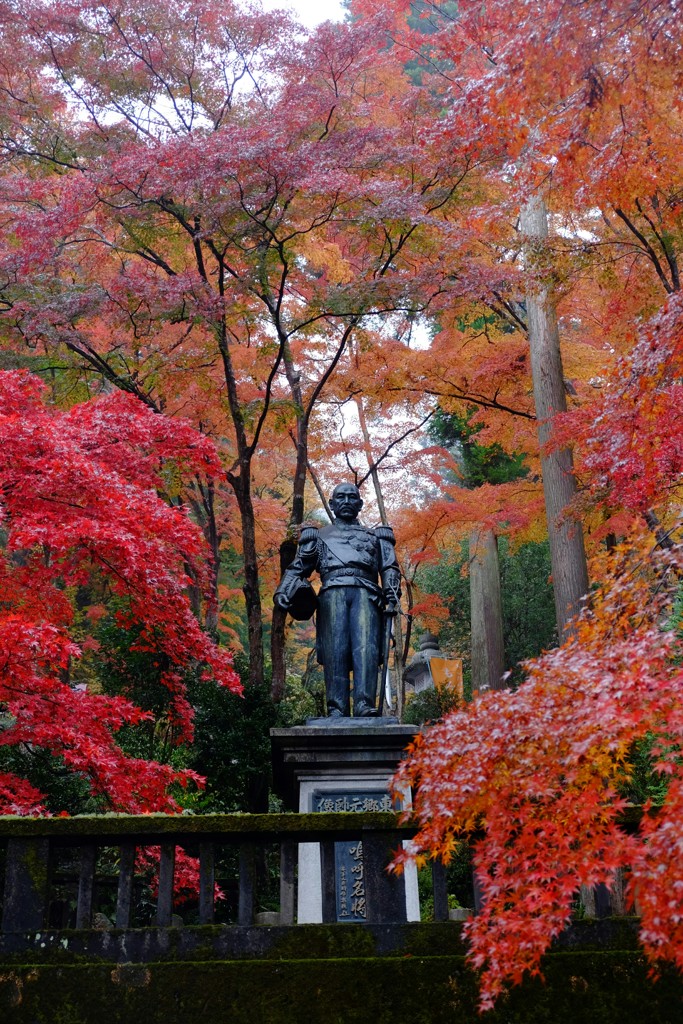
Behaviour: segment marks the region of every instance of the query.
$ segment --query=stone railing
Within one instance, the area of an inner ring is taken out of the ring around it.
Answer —
[[[48,819],[0,818],[0,848],[5,850],[1,933],[5,936],[65,929],[128,929],[132,927],[162,928],[221,923],[248,926],[258,922],[257,912],[264,907],[264,888],[271,911],[270,923],[288,926],[296,924],[298,843],[319,843],[323,924],[335,922],[338,914],[335,845],[362,842],[365,901],[363,919],[374,924],[406,922],[406,901],[403,877],[385,871],[396,850],[416,829],[400,824],[396,813],[357,813],[193,815],[112,815]],[[432,871],[434,920],[448,919],[445,871],[439,862]],[[182,918],[174,913],[174,893],[180,875],[195,872],[195,895],[184,907]],[[232,920],[226,919],[225,901],[217,902],[218,886],[231,895]],[[146,878],[140,874],[140,853],[147,866]],[[195,859],[188,865],[185,855]]]
[[[241,927],[267,923],[287,927],[296,926],[299,844],[318,844],[320,920],[324,925],[339,922],[339,849],[362,844],[364,901],[361,923],[387,925],[407,922],[405,877],[386,871],[398,847],[415,834],[415,826],[401,824],[398,814],[380,812],[308,814],[151,815],[112,815],[53,818],[0,817],[0,892],[2,896],[0,947],[18,949],[19,935],[78,930],[162,929],[215,924]],[[585,915],[599,918],[626,912],[619,883],[610,892],[603,886],[582,894]],[[444,866],[438,860],[431,865],[430,919],[438,922],[450,919]],[[189,898],[178,901],[178,884],[182,877],[191,884]]]

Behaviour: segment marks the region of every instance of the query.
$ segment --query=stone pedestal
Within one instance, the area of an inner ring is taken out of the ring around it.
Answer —
[[[272,730],[274,790],[283,800],[287,809],[303,813],[318,812],[390,811],[410,806],[410,793],[404,794],[400,803],[393,808],[389,790],[389,782],[417,730],[415,726],[399,725],[395,720],[353,719],[310,719],[306,726]],[[368,866],[363,855],[362,842],[335,843],[335,866],[337,921],[366,921],[365,886],[368,877]],[[322,887],[319,844],[308,843],[299,845],[298,923],[317,923],[322,921]],[[406,920],[420,919],[416,869],[410,865],[403,875]]]

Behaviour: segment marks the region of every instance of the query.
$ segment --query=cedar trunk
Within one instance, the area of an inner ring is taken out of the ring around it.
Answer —
[[[527,311],[534,396],[540,446],[543,486],[548,527],[555,603],[559,635],[562,640],[572,632],[572,623],[588,590],[588,578],[582,527],[568,510],[576,493],[572,456],[568,449],[557,449],[547,452],[546,446],[552,435],[554,416],[566,410],[566,398],[556,315],[547,285],[537,278],[531,280],[527,294]],[[529,238],[527,253],[532,260],[534,252],[548,236],[547,212],[542,200],[534,198],[525,206],[520,219],[521,231]]]
[[[469,558],[471,609],[471,633],[472,689],[476,691],[503,689],[504,655],[501,594],[497,538],[491,529],[475,529],[470,535]]]

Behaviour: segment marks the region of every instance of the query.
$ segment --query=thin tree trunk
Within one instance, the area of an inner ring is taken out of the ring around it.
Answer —
[[[286,677],[286,665],[285,650],[287,611],[274,604],[271,621],[271,663],[272,667],[271,696],[274,702],[280,702],[284,697]],[[297,547],[296,538],[289,532],[280,546],[279,552],[280,558],[280,570],[281,576],[295,558]]]
[[[286,677],[286,668],[285,649],[287,612],[274,604],[271,619],[271,697],[274,702],[279,703],[284,697]],[[280,564],[283,564],[282,545],[280,551]]]
[[[202,531],[210,551],[211,593],[205,605],[204,620],[204,627],[211,635],[216,635],[218,630],[219,611],[218,588],[218,578],[220,566],[220,546],[222,537],[218,530],[215,511],[215,484],[213,479],[208,479],[205,485],[200,478],[196,477],[188,493],[188,500]],[[202,607],[200,601],[201,595],[195,586],[194,589],[198,593],[191,598],[194,610],[196,602],[198,608]]]
[[[499,561],[497,539],[492,529],[481,529],[472,530],[469,543],[469,560],[471,607],[471,635],[472,689],[479,692],[506,688],[503,680],[504,666],[504,652]]]
[[[572,456],[568,449],[555,449],[548,454],[544,449],[552,434],[554,417],[567,409],[557,321],[548,288],[539,280],[530,284],[527,294],[527,311],[534,396],[540,446],[543,486],[548,527],[555,603],[560,639],[572,633],[572,621],[580,610],[582,600],[588,592],[588,578],[582,526],[566,512],[576,493]],[[534,198],[523,209],[520,221],[521,230],[529,239],[527,253],[531,258],[536,239],[542,243],[548,236],[547,212],[542,199]]]
[[[240,512],[243,554],[244,574],[243,590],[246,608],[249,651],[249,676],[251,685],[259,685],[263,684],[264,666],[264,657],[262,627],[262,611],[259,581],[258,560],[255,531],[255,517],[251,494],[249,467],[246,472],[242,471],[238,477],[231,480],[235,491]]]
[[[299,375],[294,365],[288,341],[283,338],[283,362],[294,405],[298,409],[294,441],[296,449],[296,458],[293,482],[292,505],[289,527],[287,534],[280,547],[280,569],[282,574],[288,567],[296,555],[296,533],[303,522],[305,505],[305,488],[308,463],[308,419],[304,410],[303,394],[301,388]],[[286,678],[286,665],[285,646],[287,613],[276,605],[273,609],[271,621],[271,697],[276,702],[281,701],[284,695]]]
[[[381,521],[385,525],[387,525],[387,516],[377,468],[373,455],[370,435],[362,399],[362,396],[356,396],[354,400],[357,410],[359,418],[359,422],[364,442],[364,448],[371,478],[372,480]]]
[[[251,488],[251,463],[256,441],[248,442],[243,411],[238,395],[237,378],[233,368],[226,326],[223,320],[217,324],[217,339],[223,365],[228,403],[235,432],[237,459],[233,469],[227,472],[226,477],[234,491],[240,512],[244,574],[243,590],[246,608],[249,651],[249,681],[251,685],[263,685],[264,659],[261,598],[260,593],[255,517]],[[219,269],[221,278],[220,293],[223,294],[222,276],[225,270],[221,265]]]
[[[292,508],[289,533],[280,551],[281,566],[287,567],[287,546],[303,522],[305,503],[305,488],[308,465],[308,443],[310,418],[316,402],[339,362],[359,318],[354,316],[345,327],[335,355],[319,379],[305,405],[300,376],[294,363],[287,335],[277,328],[282,348],[283,362],[294,405],[297,409],[295,444],[296,448],[296,463],[293,483]],[[274,700],[280,700],[284,692],[286,670],[285,647],[285,634],[286,614],[276,608],[272,617],[271,634],[272,694]]]
[[[207,608],[205,619],[205,628],[212,634],[217,634],[219,617],[218,582],[220,563],[220,549],[221,537],[218,531],[215,510],[215,487],[213,479],[207,481],[205,504],[207,512],[207,520],[205,532],[211,553],[212,596]]]
[[[307,463],[308,467],[308,473],[310,476],[322,505],[326,514],[331,523],[334,517],[327,498],[320,481],[310,461]]]

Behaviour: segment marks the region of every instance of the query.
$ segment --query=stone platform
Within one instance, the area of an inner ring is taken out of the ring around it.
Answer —
[[[289,810],[303,812],[350,812],[399,810],[411,805],[410,792],[392,802],[388,784],[418,729],[390,719],[354,718],[331,719],[310,719],[305,726],[271,730],[273,757],[273,788]],[[366,871],[361,842],[335,843],[337,921],[361,922],[365,919]],[[314,843],[302,843],[299,847],[298,923],[322,922],[322,889],[319,845]],[[420,920],[416,870],[410,866],[396,883],[401,886],[407,921]]]
[[[395,719],[353,718],[331,719],[310,719],[305,726],[271,730],[273,766],[273,789],[290,811],[317,811],[308,800],[301,802],[302,784],[328,776],[336,783],[362,775],[363,779],[380,781],[385,789],[399,762],[405,755],[406,748],[419,730],[417,726],[399,724]]]

